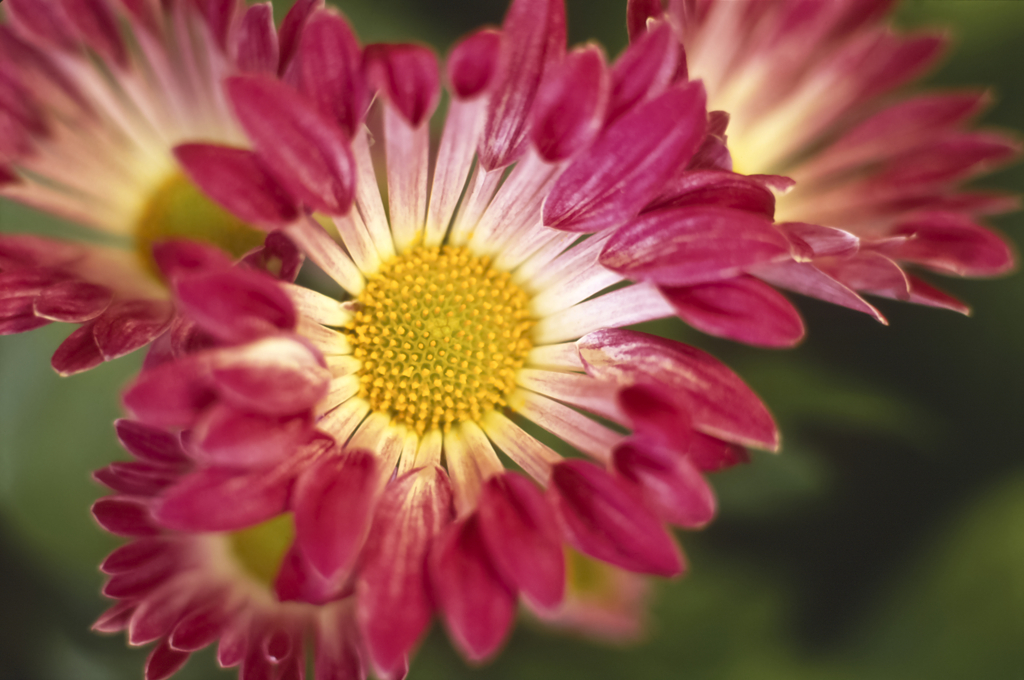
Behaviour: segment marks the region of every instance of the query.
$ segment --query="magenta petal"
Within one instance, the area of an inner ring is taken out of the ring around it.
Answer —
[[[224,629],[225,624],[230,611],[223,600],[216,597],[212,602],[198,608],[185,615],[177,624],[168,639],[171,646],[176,649],[190,652],[199,650],[215,641]]]
[[[719,439],[695,432],[692,438],[688,454],[689,459],[702,471],[711,472],[722,470],[743,463],[749,462],[749,455],[744,448]]]
[[[563,599],[565,583],[565,567],[561,541],[553,513],[544,496],[534,483],[518,473],[508,472],[489,479],[484,485],[478,504],[478,511],[480,531],[495,566],[506,581],[512,584],[532,601],[546,609],[554,609]]]
[[[203,364],[193,355],[180,361],[164,364],[142,372],[124,393],[122,400],[125,406],[138,420],[150,425],[160,427],[190,427],[199,415],[216,397],[203,370]]]
[[[132,495],[153,496],[172,484],[180,477],[180,473],[173,468],[137,461],[127,462],[117,461],[95,472],[94,478],[112,489],[121,493]]]
[[[330,11],[318,11],[311,16],[304,30],[297,58],[298,77],[301,91],[314,102],[321,112],[333,118],[351,139],[358,131],[370,102],[370,98],[363,71],[361,50],[355,35],[345,19]]]
[[[354,159],[346,133],[334,122],[316,109],[315,105],[302,95],[283,83],[266,76],[237,76],[227,79],[226,87],[238,120],[252,139],[265,166],[287,191],[315,210],[338,215],[347,213],[352,204],[355,178]]]
[[[580,551],[595,558],[631,571],[668,576],[679,575],[684,569],[683,558],[676,543],[659,520],[645,505],[638,494],[594,464],[583,460],[568,460],[554,466],[549,493],[567,541]]]
[[[291,415],[312,409],[327,393],[331,376],[318,352],[297,339],[274,337],[235,349],[224,350],[214,361],[211,376],[221,396],[235,406],[266,415]]]
[[[44,289],[34,300],[34,309],[36,315],[50,320],[75,323],[82,323],[98,316],[110,305],[113,295],[108,288],[83,281],[72,280],[55,284]]]
[[[74,31],[68,21],[62,4],[58,2],[49,2],[41,3],[36,0],[11,0],[6,7],[7,19],[18,31],[61,48],[72,50],[77,46]]]
[[[641,103],[661,94],[671,83],[679,65],[681,50],[670,26],[663,22],[650,32],[645,31],[616,61],[612,69],[612,92],[607,115],[608,122],[614,121],[626,112]]]
[[[667,286],[686,286],[733,278],[748,268],[761,263],[789,259],[789,244],[769,219],[742,211],[716,207],[686,207],[647,213],[615,232],[605,245],[600,257],[601,264],[635,281],[651,281]]]
[[[351,615],[351,609],[337,607],[334,611],[323,617],[315,633],[315,658],[314,665],[315,671],[314,680],[363,680],[366,676],[358,642],[358,632]]]
[[[820,263],[819,267],[835,279],[855,290],[906,301],[910,300],[910,283],[906,274],[894,261],[880,254],[864,250],[854,258]]]
[[[717,507],[714,494],[701,472],[687,457],[666,452],[658,452],[628,441],[615,448],[614,463],[617,471],[625,478],[637,484],[644,498],[658,513],[662,519],[678,526],[688,528],[704,527],[714,517]]]
[[[642,39],[647,32],[647,19],[661,17],[664,11],[661,0],[627,0],[627,25],[630,42],[635,42]]]
[[[188,462],[181,445],[178,437],[164,430],[126,419],[120,419],[114,422],[118,439],[122,446],[137,458],[154,463],[174,466]]]
[[[240,343],[249,341],[279,330],[292,330],[296,327],[298,316],[290,299],[274,279],[260,272],[231,269],[179,278],[175,283],[175,291],[183,313],[216,338],[227,343]]]
[[[112,575],[102,589],[103,594],[112,598],[136,598],[151,592],[165,583],[169,575],[181,566],[176,562],[169,560],[154,560],[132,570]]]
[[[132,537],[156,535],[159,531],[155,524],[147,501],[137,498],[113,496],[100,499],[93,504],[91,511],[97,522],[105,529],[116,535]]]
[[[313,426],[311,414],[286,418],[268,416],[242,411],[224,403],[219,403],[205,412],[193,431],[196,450],[202,457],[200,462],[221,467],[248,468],[263,467],[277,463],[293,454],[299,446],[307,441]]]
[[[636,216],[642,208],[660,193],[665,182],[682,168],[692,155],[703,138],[706,124],[705,95],[702,83],[697,82],[673,88],[628,112],[606,129],[594,144],[575,159],[557,180],[543,205],[543,221],[546,226],[573,232],[594,232],[619,225]]]
[[[649,206],[648,210],[676,207],[693,206],[714,206],[739,210],[764,216],[768,220],[773,219],[776,201],[774,194],[760,182],[750,177],[720,170],[709,170],[705,169],[684,172],[673,178],[654,202]]]
[[[34,299],[31,295],[22,297],[0,298],[0,335],[15,334],[24,332],[47,325],[52,321],[38,317],[34,313],[33,305]]]
[[[300,44],[304,29],[311,16],[318,10],[322,9],[325,5],[324,0],[297,0],[291,7],[282,22],[279,33],[280,57],[279,73],[283,75],[290,66]]]
[[[377,492],[379,472],[375,457],[371,453],[360,451],[350,451],[342,457],[326,456],[304,472],[297,483],[294,502],[296,543],[311,565],[326,578],[332,578],[351,568],[368,533]]]
[[[273,585],[275,594],[280,601],[294,601],[322,605],[338,599],[341,589],[342,580],[335,578],[326,578],[317,571],[302,554],[297,545],[293,543],[284,557]]]
[[[779,230],[793,243],[794,255],[797,259],[807,261],[820,257],[849,257],[856,254],[860,246],[860,241],[856,235],[840,229],[812,224],[791,222],[776,225]]]
[[[216,202],[247,223],[257,227],[269,228],[289,224],[299,216],[298,206],[292,198],[273,177],[257,154],[248,150],[210,144],[183,144],[174,148],[175,156],[191,180]]]
[[[540,156],[548,162],[558,162],[569,158],[590,144],[601,128],[610,90],[610,82],[603,54],[598,47],[592,45],[569,53],[562,63],[553,68],[538,90],[532,112],[531,139]]]
[[[620,409],[630,420],[634,434],[654,443],[659,447],[683,453],[688,451],[693,434],[691,416],[680,407],[664,389],[655,384],[636,383],[623,388],[618,392],[617,401]]]
[[[417,128],[430,117],[438,103],[440,92],[440,77],[436,55],[429,48],[408,44],[377,44],[366,47],[364,61],[368,79],[372,87],[382,93],[408,123],[412,127]]]
[[[56,350],[51,360],[51,366],[60,376],[68,376],[88,370],[102,364],[104,359],[95,340],[93,324],[89,323],[78,328],[67,337]]]
[[[245,265],[264,272],[280,280],[288,282],[294,282],[301,268],[305,257],[292,240],[281,231],[274,231],[267,235],[264,246],[251,252],[242,259]]]
[[[906,236],[905,240],[897,240],[890,246],[883,245],[877,248],[880,252],[896,259],[913,262],[939,271],[952,273],[962,276],[990,276],[1009,272],[1014,266],[1014,256],[1008,244],[994,232],[976,224],[967,217],[949,213],[929,213],[903,221],[893,229],[892,236]]]
[[[596,378],[626,385],[642,382],[657,384],[675,401],[680,409],[689,412],[696,430],[736,443],[774,450],[779,447],[779,434],[772,418],[761,401],[739,377],[716,359],[697,349],[678,342],[630,330],[606,329],[589,334],[576,343],[588,373]]]
[[[133,615],[138,602],[133,600],[126,600],[118,602],[104,612],[95,622],[90,628],[94,631],[104,633],[114,633],[119,632],[127,628]]]
[[[277,72],[279,57],[278,37],[273,19],[273,9],[270,2],[252,5],[248,8],[242,18],[235,33],[235,59],[240,71],[251,73],[263,72],[273,74]]]
[[[124,573],[134,570],[146,563],[156,560],[164,560],[173,559],[171,544],[164,538],[134,540],[116,549],[108,556],[100,566],[101,571],[108,574]]]
[[[753,267],[750,273],[773,285],[869,314],[882,323],[888,323],[879,311],[848,287],[811,264],[791,260],[775,263],[767,263]]]
[[[364,548],[357,583],[357,615],[363,637],[374,664],[385,672],[398,669],[429,623],[433,607],[426,585],[426,558],[434,538],[451,520],[453,510],[450,483],[444,471],[436,467],[427,467],[410,472],[389,484],[378,503],[372,528]]]
[[[220,468],[206,468],[190,474],[165,492],[154,510],[157,520],[166,527],[181,531],[233,531],[260,523],[285,511],[292,484],[292,477],[279,470],[262,471],[253,473],[240,473],[236,470]]]
[[[145,667],[145,680],[165,680],[178,671],[189,658],[190,653],[176,650],[171,648],[167,640],[163,640],[156,646],[147,659]]]
[[[212,245],[190,240],[173,239],[154,244],[152,250],[153,256],[161,272],[168,281],[173,281],[181,276],[190,274],[229,269],[233,266],[233,262],[224,251]]]
[[[493,170],[507,165],[518,158],[523,151],[528,130],[529,116],[539,86],[549,65],[559,62],[564,54],[566,38],[566,22],[564,0],[513,0],[507,11],[503,25],[502,48],[488,106],[488,111],[479,151],[480,162],[484,169]]]
[[[95,341],[103,356],[107,361],[120,357],[148,344],[168,329],[172,319],[172,306],[166,302],[149,300],[130,300],[114,303],[100,316],[95,320],[93,329]]]
[[[117,18],[105,0],[62,0],[67,18],[83,41],[106,59],[122,67],[127,66],[127,51],[119,31]]]
[[[145,644],[162,637],[171,632],[189,602],[188,597],[183,597],[178,589],[164,586],[148,596],[139,606],[132,620],[128,630],[128,644],[135,646]]]
[[[512,623],[516,604],[515,594],[497,573],[491,563],[479,527],[477,518],[474,514],[465,521],[449,525],[436,540],[430,554],[429,565],[434,597],[454,643],[467,658],[473,661],[485,659],[496,652],[507,635]]]
[[[800,315],[787,299],[770,286],[752,277],[741,276],[733,279],[688,287],[661,288],[661,292],[672,305],[679,317],[695,328],[711,335],[765,347],[792,347],[804,337],[804,326]]]
[[[447,76],[454,96],[463,99],[469,99],[484,93],[492,82],[497,68],[501,45],[501,33],[492,29],[482,29],[463,39],[452,48],[447,60]]]

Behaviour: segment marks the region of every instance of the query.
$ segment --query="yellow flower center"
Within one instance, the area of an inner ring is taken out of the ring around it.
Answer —
[[[480,419],[484,413],[504,406],[533,343],[528,334],[533,324],[528,311],[529,296],[511,280],[510,273],[492,268],[490,258],[473,255],[466,247],[417,247],[386,262],[357,299],[359,309],[345,329],[353,346],[354,357],[361,360],[359,395],[367,400],[374,411],[390,414],[395,421],[420,433],[439,427],[446,430],[454,423]]]
[[[173,239],[184,239],[197,240],[217,246],[231,255],[237,257],[263,244],[266,235],[251,227],[211,200],[184,175],[176,172],[159,187],[144,208],[136,226],[135,237],[136,251],[146,267],[153,273],[158,275],[158,270],[152,256],[152,246],[158,242]]]
[[[272,589],[281,567],[285,554],[294,541],[295,533],[294,522],[290,513],[285,513],[257,525],[228,534],[231,549],[242,568],[260,583]]]

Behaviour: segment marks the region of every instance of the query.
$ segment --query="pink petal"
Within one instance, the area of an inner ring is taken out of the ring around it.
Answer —
[[[895,259],[917,263],[939,271],[952,273],[962,276],[990,276],[1008,272],[1014,268],[1014,256],[1007,242],[994,232],[979,225],[964,216],[947,213],[929,213],[903,221],[892,230],[892,235],[908,237],[889,245],[878,246],[878,251]]]
[[[521,155],[525,147],[530,111],[539,86],[549,65],[560,62],[565,49],[566,27],[564,0],[513,0],[507,11],[502,28],[502,47],[488,105],[488,111],[479,151],[480,164],[488,171],[506,166]]]
[[[151,642],[170,633],[180,617],[185,607],[189,605],[189,599],[182,594],[177,588],[168,588],[164,586],[148,596],[140,605],[132,619],[128,632],[128,641],[130,645],[137,646]]]
[[[172,307],[164,301],[146,300],[128,300],[112,303],[104,313],[95,320],[93,330],[95,341],[105,360],[111,360],[127,354],[148,344],[168,329],[172,319]]]
[[[180,473],[172,468],[141,462],[123,462],[119,461],[97,471],[93,475],[95,479],[114,490],[124,494],[146,496],[153,496],[172,484],[180,477]]]
[[[509,631],[515,612],[515,594],[501,578],[492,566],[475,514],[465,521],[449,525],[436,540],[431,551],[429,563],[433,593],[452,640],[464,655],[472,661],[482,660],[496,653]]]
[[[142,460],[165,465],[177,465],[186,463],[187,459],[182,448],[178,437],[164,430],[126,419],[120,419],[114,422],[119,443],[134,456]]]
[[[300,90],[311,99],[322,113],[334,119],[351,139],[358,131],[370,102],[370,98],[362,67],[362,53],[356,37],[346,20],[331,11],[317,11],[307,22],[297,56],[297,65]]]
[[[955,298],[916,277],[907,275],[910,286],[910,299],[912,303],[946,309],[966,315],[970,313],[970,308]]]
[[[706,123],[704,87],[699,82],[673,88],[628,112],[606,129],[594,144],[575,159],[556,181],[543,205],[543,221],[546,226],[573,232],[594,232],[619,225],[636,216],[645,205],[661,193],[664,183],[681,169],[692,155],[703,137]]]
[[[218,639],[224,629],[227,619],[231,612],[221,598],[215,598],[209,603],[186,614],[177,624],[168,639],[171,646],[175,649],[189,652],[198,651]]]
[[[661,518],[680,527],[693,528],[703,527],[714,517],[717,505],[713,491],[707,483],[701,472],[687,457],[666,452],[659,452],[628,441],[617,447],[614,456],[614,466],[623,477],[638,485],[643,497],[658,513]]]
[[[661,0],[627,0],[627,25],[629,37],[631,43],[641,40],[648,33],[647,25],[648,19],[661,17],[664,12]]]
[[[589,375],[625,385],[646,381],[661,386],[676,402],[679,408],[690,413],[694,429],[732,442],[774,450],[779,447],[779,433],[765,406],[737,375],[708,354],[678,342],[630,330],[606,329],[589,334],[576,343]]]
[[[368,533],[376,499],[380,472],[373,454],[362,451],[349,451],[343,457],[329,456],[322,458],[301,476],[296,487],[294,506],[297,545],[311,565],[324,577],[330,579],[351,569]]]
[[[505,580],[544,609],[554,609],[563,599],[565,583],[565,566],[560,537],[552,510],[540,490],[526,477],[514,472],[507,472],[502,475],[494,476],[485,483],[478,505],[479,529],[495,567]]]
[[[0,335],[15,334],[24,332],[47,325],[52,321],[35,316],[33,306],[34,298],[29,296],[10,298],[0,298]]]
[[[279,54],[278,37],[273,19],[273,9],[270,1],[250,6],[246,11],[234,35],[234,50],[236,63],[241,72],[256,73],[262,72],[276,74],[278,68]]]
[[[62,0],[67,19],[75,29],[81,39],[104,58],[122,67],[127,66],[128,60],[126,47],[120,35],[116,16],[104,0]]]
[[[879,254],[865,250],[853,258],[819,263],[819,268],[835,279],[855,290],[907,301],[910,297],[910,284],[907,276],[897,264],[890,259]]]
[[[612,69],[612,92],[606,120],[611,123],[636,106],[660,94],[670,85],[679,67],[682,55],[680,46],[669,24],[662,22],[653,31],[647,32],[645,26],[643,32],[616,61]]]
[[[266,167],[286,190],[314,210],[337,215],[347,213],[352,204],[355,178],[354,158],[347,135],[337,124],[316,109],[315,104],[283,83],[266,76],[233,76],[226,80],[226,88],[239,121],[250,137]]]
[[[155,243],[151,251],[155,260],[162,273],[167,280],[172,281],[183,275],[230,269],[234,264],[225,252],[214,246],[196,241],[176,239]]]
[[[291,456],[299,446],[307,441],[313,428],[312,414],[289,417],[274,417],[243,411],[221,402],[206,411],[193,430],[195,448],[201,463],[223,467],[248,469],[273,465]]]
[[[325,616],[316,628],[314,672],[314,680],[363,680],[366,676],[358,643],[358,632],[349,610],[345,608],[336,608],[332,615]]]
[[[664,389],[656,384],[638,383],[621,388],[617,395],[617,401],[621,410],[629,419],[635,436],[653,443],[659,447],[684,453],[688,450],[693,435],[691,418],[687,412],[681,409]]]
[[[500,32],[490,29],[481,29],[462,40],[453,47],[447,59],[447,76],[454,96],[463,99],[471,99],[485,92],[491,84],[497,69],[502,40]]]
[[[212,362],[211,378],[221,396],[237,407],[266,415],[291,415],[312,409],[328,392],[331,375],[319,353],[297,338],[272,337],[248,345],[219,352]]]
[[[688,454],[689,459],[701,470],[705,472],[712,472],[722,470],[743,463],[749,463],[749,454],[742,447],[696,432],[694,432]]]
[[[150,512],[149,504],[145,500],[128,497],[112,496],[97,500],[93,505],[91,511],[97,522],[106,530],[116,535],[132,537],[156,535],[159,531]]]
[[[216,43],[223,51],[226,47],[228,33],[233,23],[240,4],[235,0],[202,0],[196,3]]]
[[[820,257],[849,257],[856,254],[860,246],[860,241],[856,235],[840,229],[812,224],[790,222],[776,225],[779,230],[788,238],[793,246],[795,258],[802,261],[808,261]]]
[[[649,210],[689,206],[715,206],[740,210],[762,216],[769,220],[773,219],[776,201],[774,194],[757,181],[746,176],[719,170],[695,170],[681,173],[668,182],[661,195],[649,206]]]
[[[159,588],[176,569],[180,569],[180,565],[175,561],[152,561],[133,570],[112,575],[102,589],[103,595],[113,598],[137,598],[152,592],[155,588]]]
[[[190,653],[172,649],[167,641],[163,640],[156,646],[147,659],[144,674],[145,680],[163,680],[170,677],[180,669],[189,658]]]
[[[439,69],[436,56],[430,49],[421,46],[408,44],[393,45],[389,44],[377,44],[366,47],[364,59],[368,79],[373,88],[381,92],[412,128],[418,127],[430,117],[438,103],[440,82]]]
[[[600,257],[600,264],[635,281],[651,281],[666,286],[686,286],[733,278],[748,268],[761,263],[789,259],[789,244],[768,218],[732,209],[706,206],[669,209],[645,214],[615,232],[605,245]]]
[[[105,360],[95,340],[93,324],[89,323],[78,328],[67,337],[56,350],[51,360],[51,366],[60,376],[68,376],[88,370],[101,364]]]
[[[113,295],[108,288],[83,281],[73,280],[55,284],[44,289],[34,300],[35,315],[52,320],[74,323],[82,323],[98,316],[110,305]]]
[[[280,601],[293,601],[321,605],[337,600],[341,592],[341,579],[326,578],[317,572],[302,553],[294,542],[284,557],[273,585],[274,593]]]
[[[592,45],[572,52],[546,76],[537,93],[531,116],[530,138],[540,157],[552,163],[568,159],[589,145],[601,129],[610,91],[610,81],[603,54],[598,47]]]
[[[157,521],[170,529],[194,532],[219,531],[233,531],[260,523],[285,511],[292,484],[292,477],[277,469],[250,473],[240,473],[236,470],[220,468],[207,468],[189,474],[163,494],[154,511]]]
[[[11,0],[6,7],[7,19],[19,32],[66,50],[73,50],[78,46],[74,31],[69,23],[61,3],[55,2],[42,3],[35,0]]]
[[[305,256],[290,238],[280,231],[274,231],[267,235],[264,246],[248,254],[242,260],[246,265],[269,274],[277,279],[288,282],[294,282],[304,261]]]
[[[357,581],[357,616],[366,646],[375,665],[386,671],[401,668],[404,659],[428,625],[433,608],[426,584],[426,557],[434,538],[451,520],[453,511],[450,483],[446,474],[438,467],[427,467],[410,472],[389,484],[378,504],[373,525],[362,554],[361,566]]]
[[[752,267],[750,273],[767,282],[779,287],[869,314],[882,323],[887,323],[884,316],[874,307],[845,285],[811,264],[793,261],[786,261],[777,263],[768,263]]]
[[[733,279],[687,287],[661,288],[662,293],[672,305],[679,317],[695,328],[711,335],[765,347],[792,347],[804,337],[804,325],[798,312],[787,300],[773,288],[752,277],[740,276]]]
[[[549,493],[567,541],[580,551],[595,558],[635,572],[672,576],[680,574],[684,568],[683,558],[677,545],[656,516],[646,507],[638,494],[594,464],[581,460],[568,460],[554,466]]]
[[[202,411],[212,403],[216,396],[203,369],[203,364],[197,357],[188,357],[183,360],[162,365],[142,372],[123,394],[123,402],[126,409],[134,415],[137,420],[156,427],[190,427]]]
[[[106,558],[100,566],[102,572],[108,574],[124,573],[139,568],[144,564],[158,560],[166,561],[173,560],[173,548],[171,543],[161,537],[156,539],[143,539],[135,540],[116,549]]]
[[[127,628],[136,607],[138,603],[133,600],[127,600],[118,602],[103,613],[91,627],[91,630],[103,633],[114,633],[119,632]]]
[[[282,22],[279,34],[280,56],[279,73],[283,74],[289,68],[298,49],[307,23],[313,14],[324,7],[324,0],[297,0],[291,7]]]
[[[299,211],[295,201],[274,178],[264,165],[260,157],[252,151],[210,144],[184,144],[174,148],[175,156],[191,180],[205,193],[227,210],[251,225],[267,229],[290,223],[298,217]]]
[[[299,319],[290,298],[273,278],[259,272],[232,269],[180,277],[175,282],[175,290],[182,312],[219,340],[228,343],[244,343],[281,330],[294,330]]]

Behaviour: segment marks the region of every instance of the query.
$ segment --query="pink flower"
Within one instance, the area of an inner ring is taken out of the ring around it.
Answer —
[[[790,3],[723,0],[671,0],[664,15],[661,0],[629,0],[629,24],[634,41],[645,35],[648,16],[669,20],[685,48],[690,78],[701,79],[708,91],[709,107],[729,112],[728,147],[737,172],[785,175],[796,183],[778,199],[777,217],[797,240],[806,240],[804,252],[793,261],[759,266],[749,272],[774,285],[865,311],[882,320],[880,313],[850,291],[854,291],[968,312],[968,308],[913,273],[918,268],[941,274],[976,277],[1004,274],[1014,267],[1013,253],[1003,238],[978,222],[979,217],[1017,208],[1016,197],[961,189],[964,182],[1016,158],[1020,145],[1004,133],[970,130],[970,120],[988,101],[984,90],[893,96],[893,91],[921,75],[940,55],[946,40],[933,34],[898,35],[884,24],[891,0]],[[848,237],[823,239],[806,229],[809,223],[847,231]]]
[[[468,659],[495,654],[510,628],[519,596],[541,610],[558,612],[565,590],[564,546],[629,572],[674,576],[685,570],[683,556],[666,525],[702,528],[717,509],[704,473],[745,460],[745,447],[776,450],[780,439],[768,410],[736,375],[704,351],[623,327],[673,315],[676,307],[657,286],[630,282],[598,262],[615,239],[664,247],[678,258],[673,275],[694,284],[734,278],[748,266],[793,258],[791,242],[771,222],[770,179],[705,173],[722,158],[716,118],[709,123],[702,86],[679,79],[679,54],[667,30],[627,52],[610,68],[594,45],[564,53],[564,8],[560,0],[514,0],[500,31],[478,31],[455,47],[446,63],[451,101],[435,161],[430,160],[428,123],[440,96],[440,70],[432,52],[413,45],[372,45],[361,51],[345,21],[329,10],[312,14],[298,49],[294,79],[236,75],[224,89],[255,150],[194,143],[176,147],[177,156],[198,186],[237,214],[278,229],[333,280],[330,295],[238,267],[210,248],[187,242],[165,242],[154,253],[182,316],[150,353],[145,369],[125,394],[125,405],[141,425],[178,434],[189,465],[149,494],[140,513],[158,530],[184,535],[237,533],[273,520],[295,528],[286,561],[265,566],[276,598],[321,606],[350,599],[368,663],[386,678],[401,671],[435,612]],[[644,211],[670,204],[665,210],[708,239],[697,244],[663,238]],[[372,148],[363,120],[370,97],[366,82],[378,93],[380,129]],[[803,329],[788,305],[773,317],[791,338]],[[279,196],[305,215],[297,220],[277,209]],[[270,169],[270,181],[251,181],[257,160]],[[766,199],[747,203],[726,201],[733,192]],[[354,197],[340,193],[350,172],[356,178]],[[375,177],[387,178],[387,212]],[[683,187],[688,172],[704,179]]]
[[[265,225],[232,215],[206,197],[182,171],[171,148],[192,138],[248,147],[249,143],[227,106],[220,84],[227,75],[249,72],[285,72],[291,64],[303,23],[317,2],[298,1],[279,32],[274,27],[269,3],[248,7],[240,0],[217,2],[168,1],[114,2],[107,0],[10,0],[2,5],[8,22],[0,27],[0,194],[96,230],[107,243],[121,241],[125,247],[48,239],[25,235],[0,235],[0,334],[20,333],[55,321],[83,324],[56,351],[52,364],[61,375],[79,372],[142,347],[167,330],[173,313],[165,283],[158,278],[151,245],[169,238],[192,238],[216,244],[237,258],[251,253],[257,261],[280,255],[262,252]]]

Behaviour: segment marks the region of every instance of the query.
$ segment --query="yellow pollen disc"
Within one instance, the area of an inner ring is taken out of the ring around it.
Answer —
[[[485,412],[505,406],[508,395],[515,389],[516,376],[532,346],[529,331],[533,324],[528,311],[529,296],[512,281],[510,273],[492,268],[490,258],[473,255],[466,247],[418,247],[385,263],[357,299],[359,309],[345,329],[352,343],[354,356],[361,361],[359,395],[367,400],[374,411],[385,413],[420,434],[438,427],[446,430],[454,423],[480,419]]]
[[[155,192],[146,205],[136,225],[135,238],[136,249],[145,266],[154,274],[159,274],[152,256],[152,246],[157,242],[174,239],[184,239],[197,240],[217,246],[235,258],[263,244],[266,235],[251,227],[211,200],[184,175],[176,173],[163,183]]]
[[[227,534],[233,554],[245,571],[262,584],[272,588],[280,570],[285,554],[294,541],[295,533],[294,524],[291,513],[285,513],[257,525]]]

